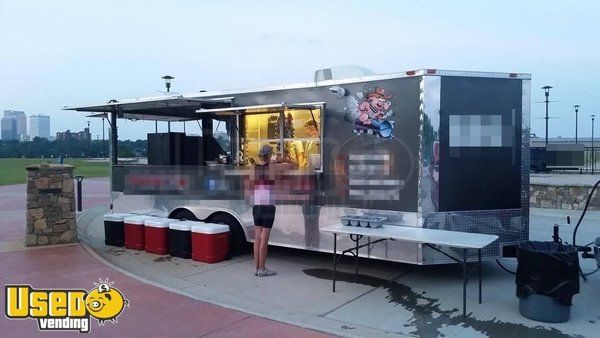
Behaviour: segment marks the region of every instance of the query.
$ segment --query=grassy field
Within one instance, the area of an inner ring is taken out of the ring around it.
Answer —
[[[0,158],[0,186],[5,185],[26,183],[26,172],[25,168],[29,165],[34,164],[38,164],[46,160],[52,163],[56,163],[56,159],[15,158]],[[65,159],[65,164],[75,165],[74,175],[81,175],[87,178],[96,177],[109,177],[109,162],[85,162],[85,159]]]

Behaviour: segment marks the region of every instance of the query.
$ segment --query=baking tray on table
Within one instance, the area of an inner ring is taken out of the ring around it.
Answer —
[[[370,228],[378,228],[382,226],[384,221],[388,218],[384,217],[372,216],[342,216],[341,219],[342,224],[346,226],[352,226]]]

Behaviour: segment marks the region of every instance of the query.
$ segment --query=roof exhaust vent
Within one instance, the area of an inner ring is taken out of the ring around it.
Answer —
[[[357,78],[372,75],[377,75],[374,71],[364,67],[353,65],[347,65],[345,66],[338,66],[322,69],[315,71],[314,80],[316,82],[330,80],[336,80],[352,78]]]

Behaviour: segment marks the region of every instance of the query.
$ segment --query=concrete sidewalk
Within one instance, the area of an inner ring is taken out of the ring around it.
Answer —
[[[27,248],[23,246],[25,227],[25,185],[0,187],[0,194],[3,198],[0,204],[0,275],[0,299],[5,300],[5,284],[29,284],[34,288],[81,288],[89,290],[94,287],[92,283],[105,278],[115,282],[114,286],[119,289],[132,304],[119,316],[117,324],[107,323],[100,328],[96,320],[92,319],[90,335],[96,337],[113,337],[117,336],[140,337],[323,337],[328,335],[313,331],[199,301],[140,281],[114,269],[104,263],[80,244]],[[9,320],[3,314],[0,318],[0,337],[30,337],[41,335],[49,337],[77,336],[75,332],[38,332],[36,321],[31,319],[19,320]],[[106,187],[106,182],[89,180],[84,189],[88,189],[88,203],[108,201],[107,195],[98,192],[92,193],[92,187]]]
[[[331,255],[290,249],[271,248],[268,265],[279,273],[276,277],[260,278],[253,276],[251,254],[243,255],[215,264],[205,264],[189,260],[150,254],[140,251],[105,246],[102,215],[109,210],[105,207],[96,207],[86,211],[78,220],[80,239],[86,246],[63,257],[62,262],[71,260],[83,269],[90,264],[80,262],[85,257],[98,264],[95,271],[100,274],[107,269],[106,276],[85,275],[78,277],[77,269],[58,270],[61,264],[48,262],[29,266],[44,269],[47,264],[52,272],[48,278],[43,275],[36,277],[51,284],[57,279],[68,286],[87,287],[99,277],[114,279],[132,301],[129,311],[131,318],[150,316],[145,325],[190,325],[202,329],[202,317],[189,315],[199,312],[195,299],[206,309],[212,307],[225,318],[238,313],[250,317],[236,322],[224,322],[213,334],[232,335],[234,330],[241,330],[240,335],[313,335],[317,332],[297,331],[299,326],[343,336],[385,337],[400,336],[439,337],[592,337],[600,328],[600,310],[597,305],[600,294],[600,272],[591,276],[587,282],[581,282],[581,292],[573,298],[570,321],[563,323],[541,323],[524,318],[519,314],[514,277],[500,269],[493,260],[483,263],[483,304],[478,304],[475,278],[471,279],[467,296],[468,317],[462,318],[461,269],[455,265],[418,266],[372,260],[362,260],[358,280],[354,278],[352,260],[343,261],[337,276],[339,283],[335,293],[331,293]],[[581,212],[576,211],[532,209],[530,213],[530,239],[550,241],[554,223],[564,223],[568,214],[575,223]],[[588,243],[600,235],[600,212],[589,212],[579,231],[578,244]],[[252,321],[263,321],[265,327],[283,325],[290,331],[253,331]],[[561,226],[561,237],[569,242],[574,225]],[[596,262],[588,259],[580,261],[584,271],[594,271]],[[515,259],[502,259],[502,263],[514,272],[516,265]],[[68,285],[70,276],[78,278],[86,285]],[[33,261],[45,262],[49,254],[39,254]],[[135,302],[145,308],[141,314],[134,314]],[[145,328],[126,328],[130,336]],[[118,326],[130,319],[124,314]],[[64,249],[37,249],[50,252]],[[144,331],[159,334],[161,329]],[[188,304],[179,308],[171,303]],[[25,279],[31,272],[21,271]],[[22,253],[31,256],[34,249]],[[18,258],[26,266],[28,259]],[[97,332],[111,328],[109,324]],[[180,335],[187,335],[186,326]],[[1,255],[17,254],[9,248],[10,253]],[[20,271],[18,264],[12,270]],[[109,268],[98,261],[105,261]],[[212,324],[214,318],[207,315]]]
[[[519,314],[514,277],[500,269],[493,260],[484,262],[483,304],[478,304],[476,280],[472,278],[468,288],[467,301],[468,318],[463,318],[461,308],[461,268],[457,265],[418,266],[372,260],[362,260],[358,281],[354,279],[352,259],[345,261],[338,272],[338,285],[335,293],[331,293],[331,255],[327,254],[280,248],[270,248],[269,266],[279,272],[276,277],[265,279],[253,277],[251,255],[243,255],[215,264],[204,264],[190,260],[154,255],[140,251],[104,246],[102,216],[106,210],[96,209],[86,214],[80,233],[93,250],[112,264],[144,280],[148,280],[198,299],[285,322],[309,327],[344,336],[362,336],[477,337],[591,337],[600,327],[600,311],[596,305],[600,295],[600,273],[590,276],[587,282],[581,282],[581,292],[573,298],[572,319],[565,323],[542,323],[524,318]],[[551,240],[553,223],[563,223],[568,214],[574,220],[579,213],[541,209],[532,209],[530,227],[531,239]],[[600,235],[598,224],[600,212],[590,212],[582,225],[578,237],[579,243],[586,243]],[[594,260],[581,260],[583,271],[592,271],[596,265]],[[513,271],[517,268],[515,259],[502,259],[503,264]],[[568,242],[573,226],[562,226],[561,234]]]

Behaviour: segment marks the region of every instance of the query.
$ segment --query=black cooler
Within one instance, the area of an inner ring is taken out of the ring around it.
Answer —
[[[104,214],[104,222],[105,244],[106,245],[121,247],[125,246],[124,245],[124,219],[127,217],[134,216],[133,214],[125,213],[113,213],[109,214]]]
[[[192,247],[191,244],[191,230],[192,226],[197,224],[201,222],[187,221],[174,221],[169,224],[168,240],[169,248],[169,252],[171,256],[176,257],[188,259],[191,258]]]

